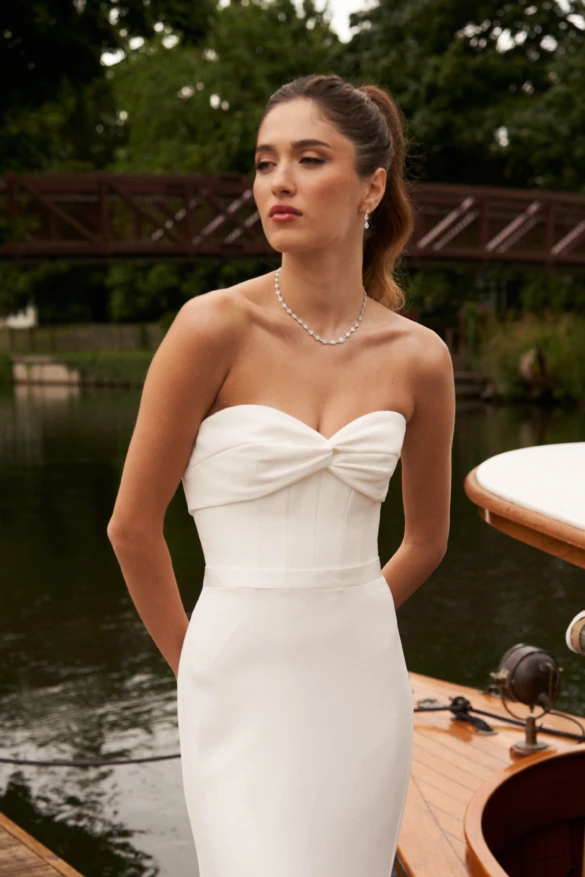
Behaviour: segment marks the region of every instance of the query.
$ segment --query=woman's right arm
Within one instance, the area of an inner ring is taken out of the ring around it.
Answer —
[[[191,453],[200,422],[211,407],[229,371],[236,346],[245,328],[246,313],[240,300],[227,290],[215,290],[190,300],[182,306],[153,357],[144,383],[137,417],[123,469],[119,488],[107,532],[135,607],[152,638],[176,676],[180,655],[188,621],[179,592],[163,530],[166,510],[178,487]]]

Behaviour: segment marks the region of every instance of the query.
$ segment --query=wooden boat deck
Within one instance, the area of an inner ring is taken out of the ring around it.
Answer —
[[[82,877],[82,875],[0,812],[0,877],[59,877]]]
[[[411,778],[397,853],[396,870],[401,877],[469,877],[472,873],[466,861],[466,841],[464,833],[464,817],[467,806],[478,789],[500,772],[516,764],[518,759],[510,755],[509,746],[525,737],[523,728],[480,715],[498,734],[482,736],[472,724],[452,719],[451,711],[442,712],[414,713],[414,742]],[[414,706],[421,698],[435,698],[449,705],[451,698],[461,695],[469,700],[473,707],[508,717],[499,697],[482,693],[476,689],[410,672]],[[574,749],[577,741],[539,733],[539,739],[549,743],[551,748],[527,757],[534,760],[545,757],[553,751],[560,752]],[[555,715],[546,715],[537,723],[578,734],[578,728],[574,723]],[[525,716],[529,710],[520,704],[513,704],[512,709],[518,716]]]

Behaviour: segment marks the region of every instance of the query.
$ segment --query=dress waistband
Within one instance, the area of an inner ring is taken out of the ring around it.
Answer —
[[[376,558],[357,565],[345,567],[321,568],[285,568],[277,567],[251,568],[227,566],[207,565],[204,572],[203,586],[243,587],[258,588],[331,588],[366,584],[381,576],[381,566],[380,557]]]

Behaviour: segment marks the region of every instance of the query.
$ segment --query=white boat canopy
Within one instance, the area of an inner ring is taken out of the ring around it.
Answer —
[[[532,446],[508,451],[487,459],[472,470],[465,479],[464,488],[469,498],[477,505],[484,520],[509,535],[585,568],[585,441]]]

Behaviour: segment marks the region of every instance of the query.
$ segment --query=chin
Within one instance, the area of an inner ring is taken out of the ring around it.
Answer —
[[[312,252],[319,248],[312,244],[309,243],[296,245],[289,243],[284,243],[277,245],[270,243],[272,249],[281,254],[296,254]]]
[[[275,234],[265,235],[269,244],[276,252],[283,253],[293,253],[308,252],[320,248],[321,242],[313,238],[308,238],[306,234],[301,235],[294,235],[286,232],[282,234]]]

